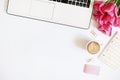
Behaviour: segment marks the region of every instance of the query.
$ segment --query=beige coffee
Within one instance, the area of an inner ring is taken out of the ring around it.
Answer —
[[[98,42],[92,41],[88,43],[87,47],[87,51],[92,54],[95,54],[99,52],[100,48],[100,46]]]

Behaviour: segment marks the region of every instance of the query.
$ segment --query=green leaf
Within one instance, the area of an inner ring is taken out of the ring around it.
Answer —
[[[110,2],[114,2],[114,4],[116,0],[107,0],[108,4]]]
[[[118,7],[118,16],[120,16],[120,0],[108,0],[107,3],[111,2],[115,3]]]
[[[120,0],[117,0],[116,6],[117,4],[118,7],[118,16],[120,16]]]
[[[119,6],[120,4],[120,0],[116,0],[116,5]]]
[[[120,6],[119,4],[118,16],[120,16]]]

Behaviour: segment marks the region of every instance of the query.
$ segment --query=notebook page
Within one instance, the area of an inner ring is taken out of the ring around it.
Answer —
[[[117,69],[120,68],[120,32],[116,32],[113,37],[108,43],[104,50],[102,52],[100,56],[98,57],[100,60],[111,68],[113,69]]]

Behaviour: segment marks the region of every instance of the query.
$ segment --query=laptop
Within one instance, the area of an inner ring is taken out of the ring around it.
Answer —
[[[65,25],[72,26],[79,28],[83,28],[85,29],[89,28],[90,24],[91,18],[92,13],[93,5],[94,0],[9,0],[7,11],[8,14],[16,15],[19,16],[26,17],[34,19],[46,21],[50,22],[57,23]]]

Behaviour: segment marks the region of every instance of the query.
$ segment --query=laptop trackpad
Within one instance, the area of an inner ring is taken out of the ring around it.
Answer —
[[[53,10],[54,8],[54,4],[52,3],[45,2],[38,0],[32,0],[31,6],[29,7],[31,7],[30,10],[30,16],[32,16],[34,18],[40,19],[38,18],[47,19],[52,19]]]

